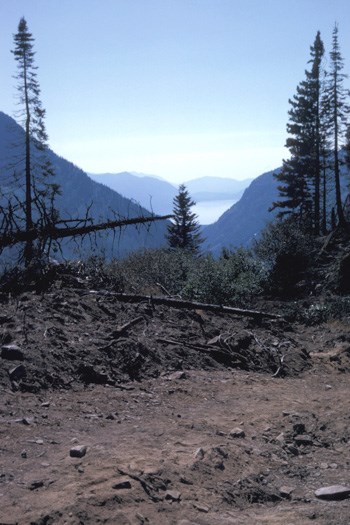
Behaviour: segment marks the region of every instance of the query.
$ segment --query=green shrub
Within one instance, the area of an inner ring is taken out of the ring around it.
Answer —
[[[262,233],[260,240],[257,241],[254,250],[256,254],[269,273],[269,277],[266,283],[266,291],[275,295],[279,295],[287,297],[296,295],[296,284],[304,278],[305,274],[311,263],[316,244],[314,237],[301,229],[293,220],[288,219],[269,224]]]
[[[265,273],[261,265],[252,255],[248,250],[240,249],[232,253],[225,250],[220,258],[216,261],[210,254],[197,260],[197,264],[189,273],[186,285],[183,290],[183,295],[189,299],[204,302],[229,305],[250,302],[252,298],[262,291],[262,287],[265,277]]]
[[[162,294],[167,293],[173,296],[177,295],[185,299],[226,305],[244,303],[260,292],[265,275],[261,266],[251,253],[246,250],[241,249],[234,252],[225,251],[219,259],[214,259],[213,255],[197,256],[186,250],[173,250],[162,249],[137,252],[122,260],[117,260],[110,264],[110,272],[117,276],[124,284],[125,291],[148,294]]]
[[[193,254],[185,250],[175,250],[159,249],[157,250],[145,250],[133,253],[125,259],[113,261],[110,266],[110,271],[118,276],[124,281],[125,291],[149,294],[150,293],[168,293],[172,295],[180,294],[183,287],[186,281],[189,269],[193,265],[196,258]]]

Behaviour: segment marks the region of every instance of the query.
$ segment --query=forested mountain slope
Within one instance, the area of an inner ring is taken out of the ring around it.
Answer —
[[[61,218],[84,218],[89,206],[89,215],[97,222],[116,217],[127,218],[150,215],[149,211],[102,184],[95,182],[82,170],[49,149],[48,156],[54,168],[55,176],[52,180],[60,185],[62,194],[57,197],[56,204]],[[127,227],[121,232],[117,231],[115,237],[111,231],[108,235],[103,233],[91,239],[85,239],[81,248],[75,243],[65,243],[64,255],[68,257],[86,255],[90,252],[101,253],[108,257],[125,254],[142,247],[161,247],[165,242],[166,222],[158,222],[146,227]],[[20,169],[21,165],[20,161],[23,156],[24,140],[24,130],[9,116],[0,111],[0,184],[3,192],[15,190],[13,176],[14,169]]]

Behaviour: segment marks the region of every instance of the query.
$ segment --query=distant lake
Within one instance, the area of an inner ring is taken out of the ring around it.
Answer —
[[[216,222],[217,219],[237,201],[235,200],[216,200],[214,201],[206,201],[200,202],[194,206],[193,206],[192,210],[198,217],[200,224],[204,226]]]

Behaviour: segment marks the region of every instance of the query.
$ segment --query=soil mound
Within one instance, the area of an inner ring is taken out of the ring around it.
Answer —
[[[1,306],[0,325],[1,360],[0,383],[22,391],[36,392],[50,388],[71,388],[79,384],[98,384],[119,385],[129,381],[138,381],[174,371],[194,369],[217,370],[230,368],[261,372],[278,375],[297,375],[310,365],[309,357],[302,345],[285,333],[288,327],[283,319],[252,318],[224,313],[212,313],[199,308],[191,310],[154,304],[151,299],[130,303],[120,301],[110,282],[100,282],[93,277],[82,274],[77,268],[63,266],[41,279],[35,279],[15,295],[4,290],[0,297]]]

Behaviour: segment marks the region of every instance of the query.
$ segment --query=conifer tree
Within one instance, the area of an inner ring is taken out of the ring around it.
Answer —
[[[338,38],[338,27],[336,23],[333,30],[332,49],[330,53],[330,69],[328,76],[323,103],[328,125],[331,135],[331,143],[333,163],[332,169],[334,176],[334,181],[336,200],[336,212],[339,225],[344,226],[346,221],[344,216],[340,182],[340,169],[341,161],[339,155],[339,150],[345,144],[348,125],[348,116],[350,112],[350,108],[347,101],[349,94],[348,90],[344,86],[344,81],[347,75],[343,74],[344,61],[341,54]]]
[[[200,226],[195,213],[191,212],[191,207],[195,205],[195,203],[190,196],[184,184],[179,186],[179,192],[175,197],[173,202],[174,206],[173,211],[174,219],[173,217],[172,222],[168,227],[168,233],[167,237],[170,248],[176,248],[185,249],[195,253],[198,253],[201,244],[203,240],[200,234]]]
[[[34,38],[28,30],[26,19],[22,17],[19,23],[17,32],[14,36],[14,48],[12,52],[17,63],[18,72],[16,78],[18,82],[17,88],[20,109],[19,116],[25,131],[25,141],[23,155],[20,163],[16,170],[16,175],[19,180],[24,177],[24,190],[25,196],[23,206],[25,218],[25,228],[28,234],[33,228],[35,219],[42,222],[55,220],[57,213],[54,207],[54,195],[59,192],[59,185],[47,182],[47,176],[54,174],[50,163],[44,154],[47,147],[48,138],[45,127],[45,113],[40,98],[40,88],[37,78],[33,46]],[[32,241],[28,240],[25,245],[24,254],[25,262],[27,266],[32,259],[34,254]]]
[[[324,53],[324,46],[318,31],[314,43],[311,47],[311,69],[305,71],[305,78],[297,87],[296,95],[290,101],[289,120],[287,127],[288,137],[286,143],[291,155],[288,160],[284,160],[282,170],[274,175],[280,183],[279,188],[281,200],[273,203],[273,208],[281,208],[280,217],[288,214],[305,224],[317,234],[320,228],[320,212],[321,180],[322,159],[324,139],[321,105],[322,87],[322,60]]]

